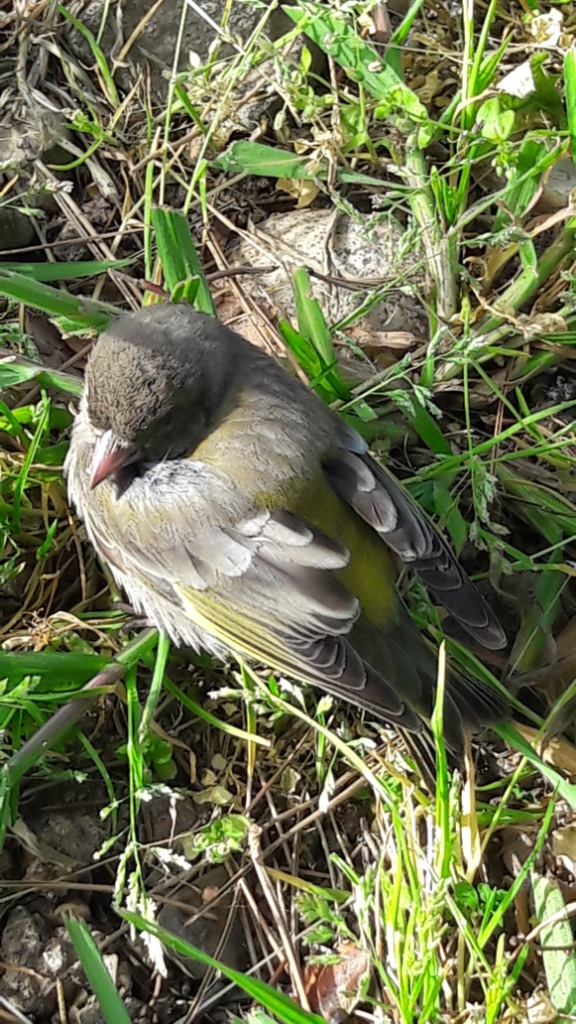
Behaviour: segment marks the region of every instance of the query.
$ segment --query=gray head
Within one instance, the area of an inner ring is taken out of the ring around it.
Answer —
[[[121,314],[99,338],[86,368],[86,397],[88,416],[99,436],[94,454],[92,487],[108,477],[115,478],[123,467],[139,461],[155,461],[191,452],[223,414],[239,362],[240,353],[253,347],[213,318],[198,312],[188,305],[163,304],[145,308],[137,312]]]

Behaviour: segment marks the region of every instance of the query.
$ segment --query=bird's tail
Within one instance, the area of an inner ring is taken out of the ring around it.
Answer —
[[[386,632],[361,619],[351,638],[364,659],[375,671],[375,675],[383,677],[394,689],[425,721],[429,721],[434,709],[438,689],[439,667],[438,657],[418,631],[406,610],[402,608]],[[443,730],[446,747],[458,762],[463,756],[465,734],[477,732],[509,718],[509,708],[504,698],[488,684],[448,665],[446,670],[444,691]],[[409,733],[413,738],[409,745],[416,758],[429,774],[435,763],[434,744],[426,729],[413,728],[408,719],[395,723],[387,716],[385,707],[379,714],[377,679],[365,689],[360,702],[376,716],[398,727],[404,735]]]

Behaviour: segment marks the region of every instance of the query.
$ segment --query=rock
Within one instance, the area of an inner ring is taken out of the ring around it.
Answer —
[[[56,981],[77,958],[64,927],[51,928],[40,914],[31,912],[26,906],[19,906],[10,912],[2,933],[1,958],[5,968],[2,975],[1,993],[22,1013],[44,1019],[54,1012],[57,1002]]]
[[[548,174],[542,178],[542,191],[535,209],[541,213],[564,209],[568,206],[576,189],[576,165],[570,155],[557,161],[551,168]]]
[[[159,923],[167,930],[238,971],[244,972],[248,965],[248,953],[245,945],[243,929],[236,913],[227,931],[226,928],[230,911],[234,901],[233,887],[209,909],[204,909],[230,880],[225,865],[219,865],[204,874],[194,882],[178,888],[173,897],[179,906],[166,902],[159,914]],[[181,965],[188,975],[197,980],[202,980],[208,969],[205,965],[167,950],[167,954]],[[180,909],[184,902],[187,908]],[[219,948],[224,935],[224,941]]]
[[[36,236],[34,228],[34,216],[41,217],[53,213],[56,207],[52,190],[40,185],[34,176],[34,161],[39,158],[48,163],[58,163],[70,159],[60,145],[67,132],[65,117],[34,104],[29,97],[24,98],[14,89],[8,89],[8,96],[3,96],[3,113],[0,125],[0,188],[11,185],[4,197],[4,203],[8,198],[10,205],[0,205],[0,251],[23,248],[33,243]],[[35,211],[28,214],[25,210]]]
[[[235,1],[225,29],[220,28],[229,11],[227,0],[202,0],[197,9],[181,0],[166,0],[158,6],[154,0],[124,0],[121,25],[114,22],[114,9],[104,0],[91,0],[76,15],[95,37],[99,38],[101,47],[109,60],[115,82],[127,91],[134,82],[134,68],[149,69],[152,94],[161,106],[166,100],[171,76],[175,73],[191,72],[181,83],[192,99],[202,107],[213,97],[215,81],[220,75],[222,107],[214,138],[217,145],[223,145],[234,131],[257,132],[263,118],[270,120],[283,103],[281,90],[275,89],[276,65],[274,56],[242,71],[229,91],[227,87],[228,64],[209,79],[202,73],[196,77],[194,70],[208,64],[216,51],[220,60],[241,55],[245,44],[263,20],[265,9]],[[266,40],[277,40],[294,28],[294,23],[279,7],[270,12],[262,30],[262,45],[266,47]],[[66,33],[71,48],[82,60],[92,63],[93,57],[87,40],[75,27],[67,26]],[[319,74],[326,61],[320,50],[309,41],[307,45],[312,57],[311,70]],[[283,49],[283,60],[298,61],[302,46],[301,40],[296,38]],[[183,11],[185,15],[180,49],[178,49]],[[134,41],[126,51],[126,44],[134,35]],[[204,115],[209,123],[213,112]],[[108,18],[102,32],[102,19]],[[122,59],[115,63],[121,53]]]
[[[412,278],[413,286],[422,291],[422,254],[415,244],[403,254],[404,234],[400,225],[393,218],[380,219],[357,213],[353,216],[331,209],[306,208],[273,215],[252,229],[251,238],[244,237],[229,253],[229,262],[234,267],[247,266],[264,268],[262,275],[246,276],[243,280],[243,288],[256,299],[266,301],[282,315],[295,321],[296,311],[291,281],[293,270],[303,266],[329,280],[311,274],[312,290],[330,326],[352,315],[373,290],[390,282],[390,293],[355,323],[375,331],[417,330],[421,319],[420,310],[411,293],[406,294],[405,283]]]
[[[222,0],[201,0],[198,6],[202,8],[205,18],[183,0],[165,0],[159,5],[153,0],[128,0],[123,4],[121,22],[116,20],[117,8],[103,0],[91,0],[74,14],[94,36],[99,38],[101,47],[113,66],[114,60],[122,51],[122,63],[133,63],[143,68],[149,66],[153,94],[161,102],[165,99],[171,74],[189,69],[192,61],[206,62],[211,46],[220,35],[214,25],[220,26],[227,4]],[[262,17],[262,11],[246,4],[235,3],[227,34],[237,40],[247,39]],[[72,25],[65,31],[72,50],[82,59],[93,64],[93,56],[88,42]],[[115,79],[124,87],[128,85],[125,69],[120,66],[115,69]],[[174,61],[178,48],[183,12],[185,17],[178,65],[174,70]],[[122,50],[134,34],[134,41],[127,52]],[[223,53],[233,53],[232,45],[224,45]],[[102,22],[105,17],[107,21],[102,32]]]

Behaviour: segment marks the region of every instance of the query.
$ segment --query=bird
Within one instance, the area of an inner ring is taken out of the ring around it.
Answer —
[[[477,644],[490,651],[502,650],[507,642],[502,626],[436,527],[399,481],[373,455],[359,433],[273,357],[212,317],[185,303],[158,303],[120,314],[98,337],[87,363],[84,390],[73,425],[64,469],[70,498],[85,526],[87,536],[134,608],[175,643],[225,659],[232,655],[270,668],[279,675],[313,685],[364,710],[413,739],[425,737],[434,705],[438,658],[404,607],[396,587],[398,561],[415,572],[429,591]],[[465,735],[507,718],[506,698],[482,681],[450,671],[445,688],[443,718],[445,746],[460,757]]]

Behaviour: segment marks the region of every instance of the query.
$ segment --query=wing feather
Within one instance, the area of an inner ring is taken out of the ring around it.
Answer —
[[[237,611],[227,603],[224,607],[216,600],[214,594],[198,593],[178,585],[177,589],[188,614],[200,629],[211,632],[229,649],[242,656],[270,666],[273,670],[315,685],[319,685],[326,691],[371,710],[381,719],[410,731],[419,732],[422,728],[421,720],[381,675],[362,659],[345,636],[318,636],[304,640],[285,631],[281,633],[267,623],[251,618],[245,606]]]
[[[206,648],[221,656],[230,650],[372,709],[379,717],[410,730],[420,730],[420,720],[391,684],[358,654],[349,638],[361,613],[358,600],[338,578],[337,572],[348,564],[350,554],[344,547],[290,513],[280,510],[254,512],[230,477],[190,459],[180,464],[176,478],[169,463],[158,465],[130,484],[129,492],[118,495],[106,482],[94,490],[85,504],[79,491],[75,495],[92,541],[137,610],[144,613],[179,643]]]
[[[487,649],[499,650],[506,646],[506,636],[493,612],[436,529],[416,503],[394,477],[369,454],[361,438],[345,424],[340,432],[341,445],[325,463],[325,471],[334,490],[345,501],[379,534],[392,551],[416,571],[430,592],[471,636]]]
[[[377,626],[361,616],[360,602],[339,577],[349,564],[349,550],[291,512],[272,509],[255,511],[247,496],[230,475],[196,459],[169,461],[151,466],[121,493],[107,480],[88,493],[90,441],[78,442],[69,457],[71,493],[93,543],[136,608],[180,644],[203,647],[220,656],[233,651],[357,703],[395,725],[416,732],[423,728],[419,716],[430,714],[435,662],[403,610],[392,606],[386,624]],[[423,573],[455,575],[456,584],[462,580],[462,571],[424,518],[366,455],[360,438],[351,432],[352,440],[327,470],[335,491],[397,551]],[[446,723],[447,741],[456,748],[467,703],[465,692]],[[75,437],[82,438],[83,408]]]

